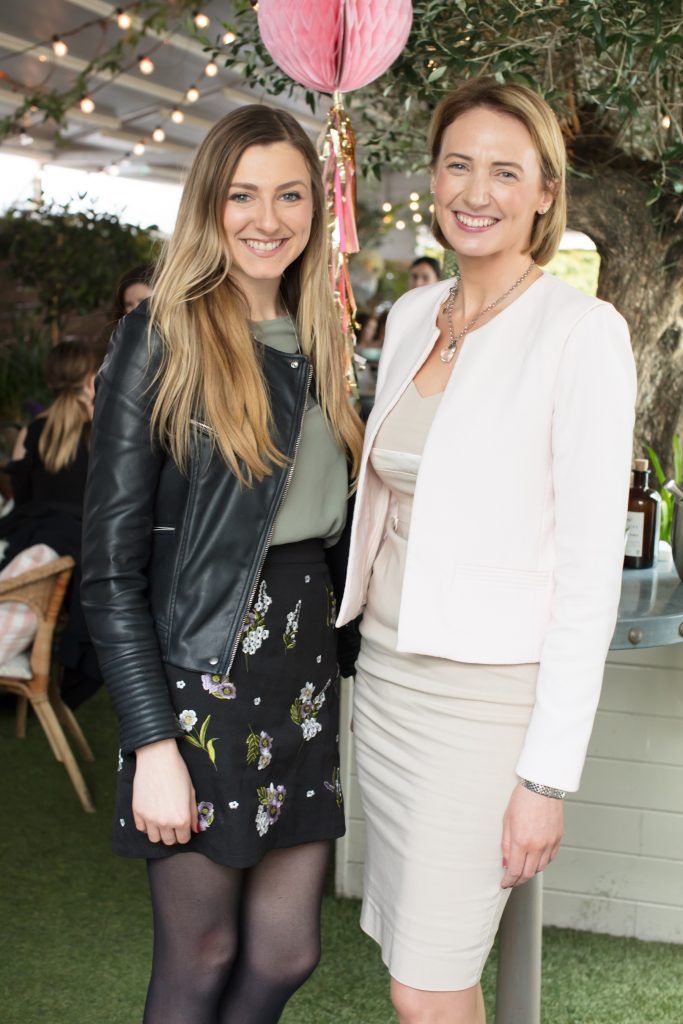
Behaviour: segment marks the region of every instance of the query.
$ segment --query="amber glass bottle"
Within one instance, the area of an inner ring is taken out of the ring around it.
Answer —
[[[657,491],[649,487],[649,464],[647,459],[636,459],[634,463],[633,480],[629,493],[627,520],[627,534],[625,550],[624,567],[631,569],[641,569],[650,568],[656,564],[660,529],[661,498]]]

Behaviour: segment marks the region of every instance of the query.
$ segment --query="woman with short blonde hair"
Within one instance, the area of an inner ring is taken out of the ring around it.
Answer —
[[[291,114],[249,105],[227,115],[208,132],[189,171],[175,228],[153,282],[152,299],[121,320],[99,378],[84,531],[84,607],[120,723],[121,745],[114,830],[115,852],[147,859],[154,918],[154,958],[144,1024],[271,1024],[318,962],[321,895],[332,841],[345,831],[338,754],[338,665],[349,671],[333,625],[343,577],[348,494],[360,460],[361,426],[346,397],[343,346],[328,277],[326,214],[319,159],[310,140]]]
[[[362,927],[379,942],[391,977],[392,998],[401,1024],[485,1024],[480,978],[510,890],[544,869],[557,854],[563,832],[562,797],[578,788],[619,599],[635,398],[635,372],[626,323],[611,305],[577,291],[540,269],[555,254],[565,226],[565,154],[560,128],[544,99],[527,87],[480,79],[466,83],[443,99],[434,113],[429,139],[436,238],[458,256],[456,278],[407,292],[391,309],[362,459],[341,624],[364,612],[354,698],[354,737],[366,824],[366,855]]]

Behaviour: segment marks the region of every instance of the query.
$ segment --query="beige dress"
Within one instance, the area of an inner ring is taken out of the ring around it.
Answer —
[[[500,665],[471,664],[396,651],[397,626],[412,504],[421,454],[441,396],[422,397],[412,382],[380,428],[370,457],[372,467],[392,492],[385,537],[374,565],[361,629],[362,643],[357,668],[354,703],[354,738],[366,827],[365,879],[361,927],[380,944],[385,963],[394,979],[421,990],[452,991],[470,987],[479,980],[509,894],[499,886],[503,876],[501,844],[503,814],[518,779],[514,771],[534,702],[538,664]],[[464,483],[463,500],[489,500]],[[432,567],[437,580],[440,566]]]

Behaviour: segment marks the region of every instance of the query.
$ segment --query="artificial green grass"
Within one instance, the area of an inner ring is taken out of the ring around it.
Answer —
[[[42,732],[31,717],[26,741],[14,739],[12,701],[0,704],[0,774],[5,815],[0,842],[0,879],[3,913],[0,965],[0,1021],[4,1024],[140,1024],[150,963],[151,931],[144,864],[114,857],[108,850],[117,756],[116,727],[105,693],[100,693],[79,711],[79,717],[98,760],[83,770],[99,811],[91,816],[82,811],[62,766],[54,761]],[[683,1024],[683,947],[551,928],[544,931],[543,984],[543,1024]],[[283,1024],[393,1024],[386,974],[375,945],[357,929],[358,903],[329,897],[325,901],[323,927],[323,961],[314,976],[293,999],[282,1017]],[[495,950],[483,976],[490,1023],[494,1020]]]

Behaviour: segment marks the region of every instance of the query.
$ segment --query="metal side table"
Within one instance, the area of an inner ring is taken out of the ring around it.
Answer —
[[[540,1024],[541,996],[542,906],[543,890],[542,873],[512,892],[500,924],[495,1024]],[[609,650],[665,646],[683,642],[683,586],[671,561],[667,561],[650,570],[624,570],[617,623]]]

